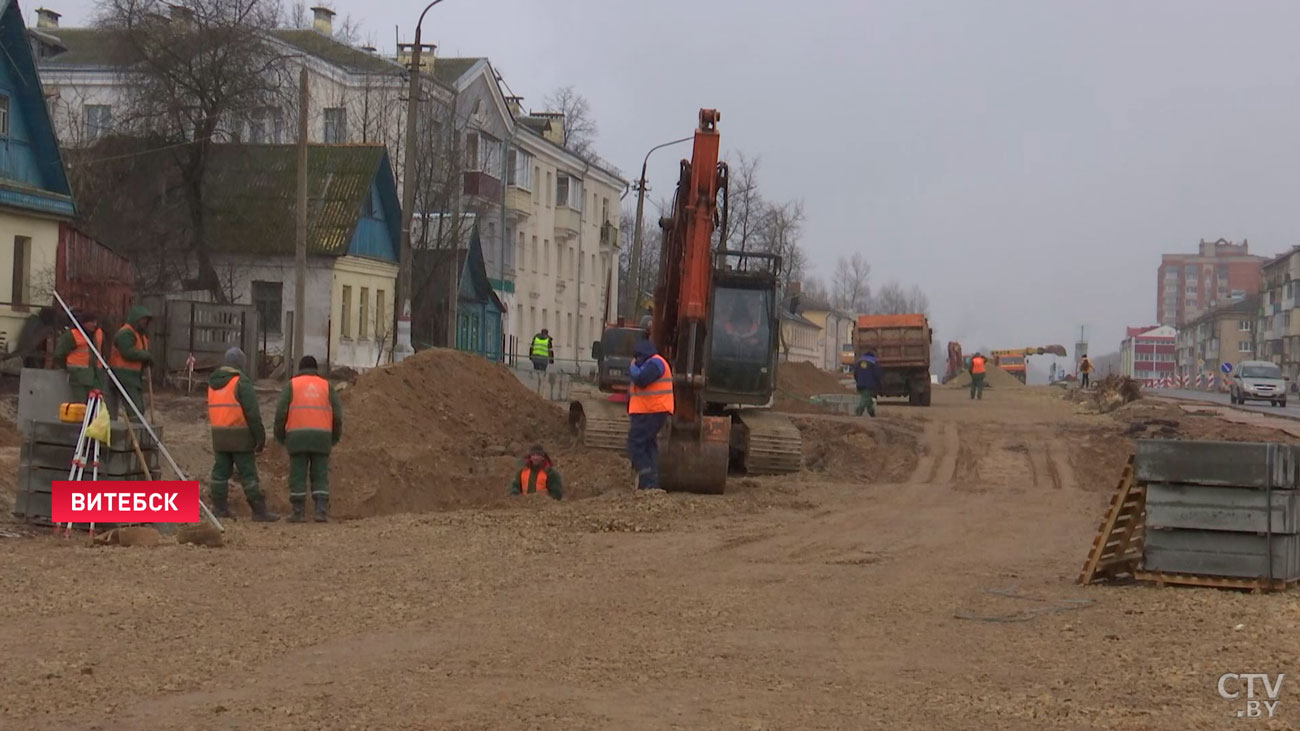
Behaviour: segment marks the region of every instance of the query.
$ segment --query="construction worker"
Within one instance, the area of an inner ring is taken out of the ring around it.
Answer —
[[[971,376],[971,400],[977,399],[982,400],[982,394],[985,386],[986,368],[986,359],[978,351],[972,358],[970,363],[969,372]]]
[[[562,499],[563,488],[561,475],[541,445],[533,445],[524,459],[509,488],[509,496],[538,494],[547,495],[556,500]]]
[[[639,490],[658,490],[658,435],[675,406],[671,368],[665,359],[658,354],[653,342],[647,339],[637,342],[634,351],[634,361],[629,368],[630,383],[628,404],[629,424],[627,450],[633,466],[637,473],[637,486]]]
[[[1079,365],[1080,379],[1080,387],[1086,390],[1090,385],[1090,375],[1093,371],[1093,365],[1087,355],[1083,354]]]
[[[859,397],[859,402],[854,414],[861,417],[865,411],[873,419],[876,415],[875,403],[876,395],[881,391],[881,370],[877,359],[873,351],[868,351],[856,360],[854,367],[854,377]]]
[[[534,369],[538,371],[546,371],[549,364],[554,364],[553,343],[547,328],[543,328],[533,339],[530,348],[530,358],[534,365]]]
[[[315,509],[314,518],[316,522],[326,522],[328,518],[329,485],[328,480],[329,456],[332,448],[342,438],[343,416],[341,403],[333,386],[318,374],[315,357],[308,355],[300,360],[298,373],[283,390],[277,405],[274,431],[277,442],[285,446],[290,455],[289,489],[292,508],[290,522],[304,522],[309,479]]]
[[[108,361],[113,373],[121,384],[128,397],[143,414],[145,407],[143,392],[143,368],[151,363],[152,358],[146,331],[152,318],[151,314],[145,306],[137,305],[130,309],[126,323],[121,326],[114,338],[114,349]],[[128,418],[133,418],[129,406],[122,404]]]
[[[101,366],[89,347],[89,342],[75,326],[70,326],[60,337],[54,352],[56,360],[61,360],[68,374],[68,382],[71,390],[73,402],[87,402],[91,391],[104,388],[104,379]],[[75,313],[76,319],[94,344],[96,350],[103,354],[103,333],[99,326],[97,317],[93,312]]]
[[[208,382],[208,410],[214,458],[210,479],[210,494],[216,515],[223,518],[232,517],[228,502],[228,485],[233,472],[237,472],[255,522],[275,522],[280,516],[267,511],[265,497],[260,488],[255,453],[260,453],[265,445],[266,435],[253,382],[242,373],[246,363],[245,354],[239,347],[232,347],[224,354],[222,366],[212,373]]]

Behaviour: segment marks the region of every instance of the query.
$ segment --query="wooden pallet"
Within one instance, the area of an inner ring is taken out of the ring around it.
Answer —
[[[1145,533],[1145,512],[1146,486],[1136,483],[1132,455],[1126,463],[1105,516],[1101,522],[1098,532],[1078,580],[1079,584],[1089,584],[1100,580],[1121,578],[1125,575],[1134,576],[1141,562]]]
[[[1167,573],[1155,571],[1138,570],[1134,572],[1134,579],[1153,582],[1159,587],[1171,585],[1209,587],[1213,588],[1247,590],[1257,593],[1286,590],[1297,584],[1297,579],[1284,580],[1280,579],[1227,577],[1219,576],[1191,574]]]

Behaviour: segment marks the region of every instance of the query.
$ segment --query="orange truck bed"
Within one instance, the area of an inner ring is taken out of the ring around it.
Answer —
[[[900,315],[864,315],[859,317],[854,340],[855,352],[860,354],[869,350],[874,352],[882,367],[912,367],[928,369],[930,364],[931,334],[927,318],[921,314],[904,314]]]

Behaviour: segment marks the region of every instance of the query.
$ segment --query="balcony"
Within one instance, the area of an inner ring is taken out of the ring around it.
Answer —
[[[532,214],[533,204],[531,192],[513,185],[507,186],[505,202],[506,213],[511,223],[518,223],[526,219]]]
[[[557,206],[555,210],[555,235],[558,240],[571,240],[577,237],[580,233],[582,222],[580,213],[572,208]]]
[[[489,202],[496,202],[501,199],[502,187],[498,179],[488,174],[477,171],[465,171],[464,178],[463,195],[479,198]]]
[[[618,248],[619,244],[620,231],[618,227],[608,221],[601,224],[600,233],[600,246],[607,247]]]

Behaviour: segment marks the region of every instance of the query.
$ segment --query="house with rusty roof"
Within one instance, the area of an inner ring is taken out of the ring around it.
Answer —
[[[296,146],[288,145],[225,144],[212,146],[202,193],[202,226],[197,228],[184,196],[179,193],[181,177],[173,157],[163,154],[140,156],[113,188],[104,190],[88,211],[87,225],[105,242],[170,235],[199,237],[188,249],[207,258],[220,277],[223,294],[234,304],[253,304],[258,316],[262,351],[269,355],[284,354],[292,340],[292,327],[303,326],[305,351],[333,367],[370,368],[387,359],[391,344],[400,233],[400,205],[388,153],[382,145],[310,145],[308,151],[307,264],[306,312],[295,314]]]

